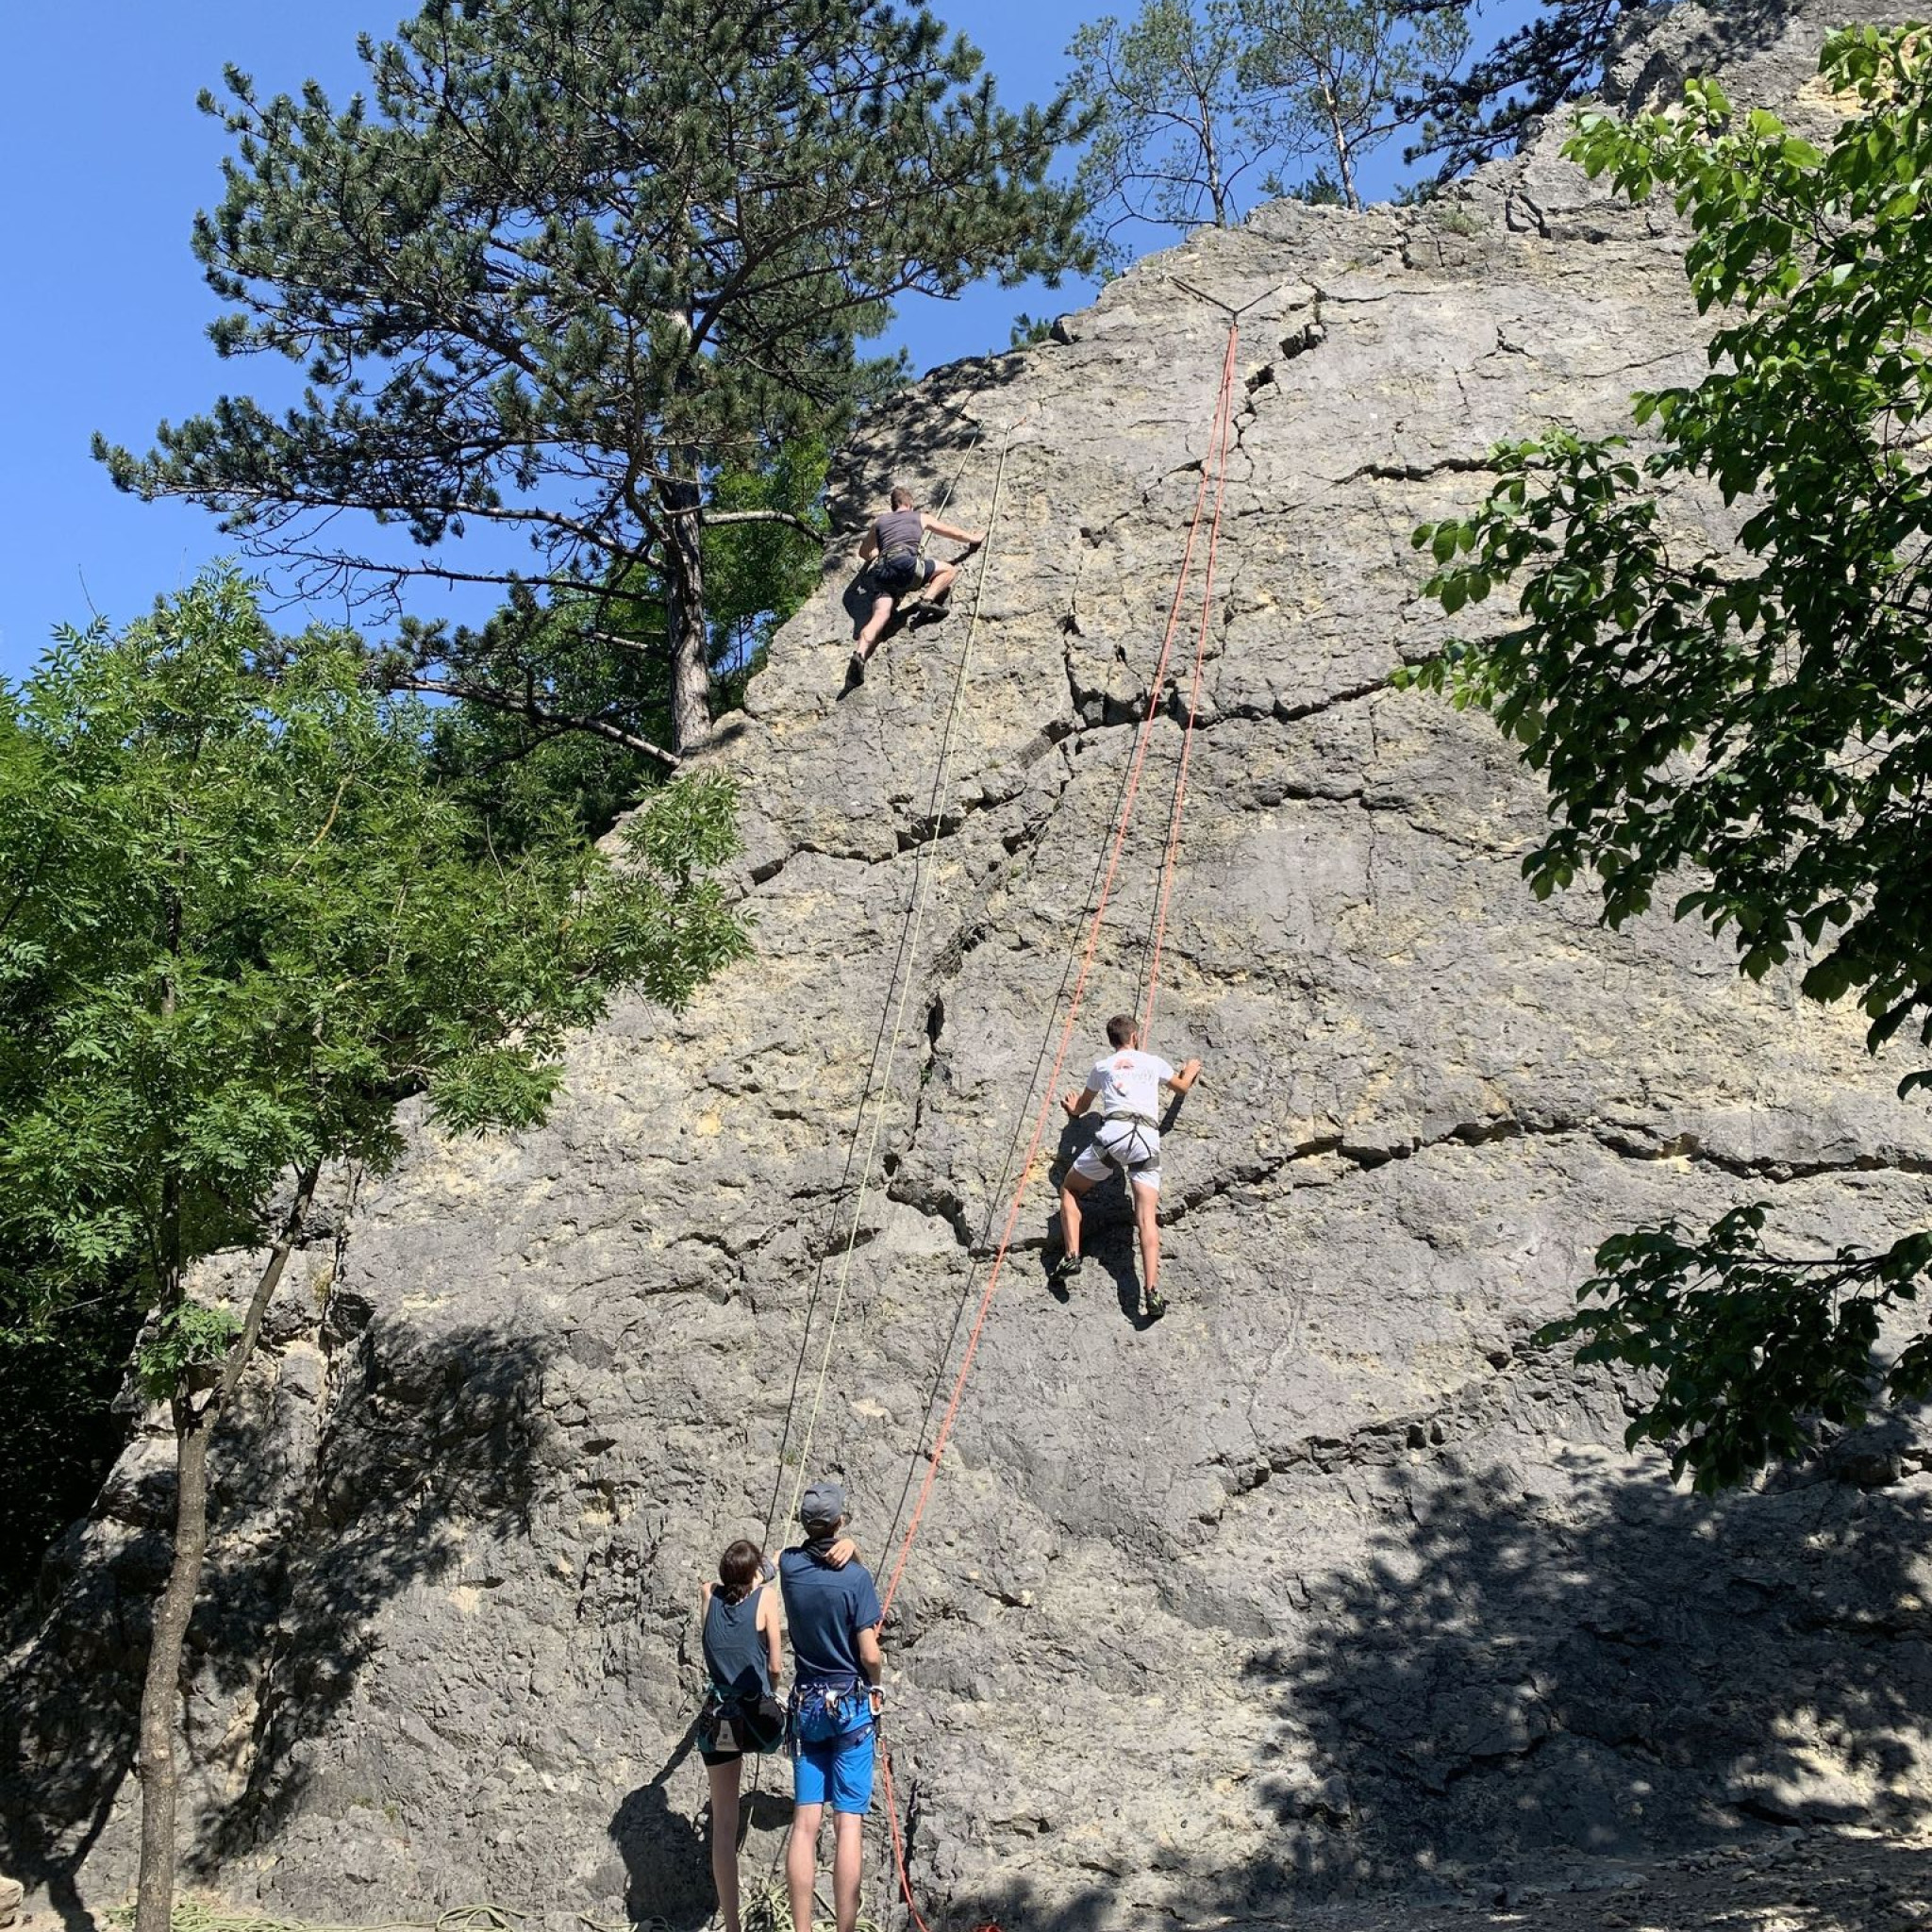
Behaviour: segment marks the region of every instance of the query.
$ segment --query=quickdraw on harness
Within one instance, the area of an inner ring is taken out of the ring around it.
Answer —
[[[850,1737],[876,1725],[876,1715],[872,1707],[872,1686],[857,1677],[837,1681],[816,1681],[793,1686],[789,1702],[790,1731],[794,1756],[801,1745],[826,1742]]]

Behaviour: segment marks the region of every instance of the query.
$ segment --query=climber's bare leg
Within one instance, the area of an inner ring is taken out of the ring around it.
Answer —
[[[795,1808],[786,1853],[786,1870],[789,1898],[795,1932],[812,1932],[813,1900],[815,1887],[817,1841],[824,1807],[821,1804],[799,1804]]]
[[[1157,1295],[1160,1260],[1158,1213],[1159,1197],[1158,1186],[1136,1182],[1131,1187],[1134,1213],[1142,1262],[1143,1292],[1151,1303]]]
[[[857,641],[856,655],[862,658],[869,658],[893,612],[896,601],[892,594],[888,593],[875,597],[871,614]]]
[[[833,1888],[837,1932],[856,1932],[860,1899],[863,1814],[833,1811],[834,1847],[834,1872]]]
[[[1062,1182],[1059,1198],[1060,1226],[1063,1251],[1070,1257],[1078,1257],[1081,1251],[1082,1215],[1079,1204],[1082,1196],[1095,1184],[1086,1177],[1070,1171]]]
[[[708,1766],[710,1793],[711,1864],[724,1932],[741,1932],[738,1836],[740,1823],[741,1757]]]

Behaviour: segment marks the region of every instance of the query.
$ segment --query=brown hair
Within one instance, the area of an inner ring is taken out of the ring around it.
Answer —
[[[1138,1024],[1136,1017],[1130,1014],[1117,1014],[1107,1022],[1106,1030],[1110,1045],[1118,1049],[1125,1047],[1134,1037]]]
[[[896,509],[915,507],[916,493],[910,487],[900,484],[892,487],[891,493],[891,503],[892,508]]]
[[[743,1601],[759,1576],[763,1560],[759,1547],[750,1541],[741,1539],[729,1544],[719,1559],[719,1577],[726,1601],[734,1604]]]

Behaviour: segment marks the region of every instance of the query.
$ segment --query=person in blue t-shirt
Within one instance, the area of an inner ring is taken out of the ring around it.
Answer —
[[[871,1808],[876,1728],[882,1703],[879,1629],[883,1615],[872,1573],[859,1561],[836,1566],[831,1555],[847,1517],[845,1494],[838,1483],[820,1480],[805,1490],[798,1513],[806,1541],[780,1556],[779,1578],[794,1668],[791,1716],[795,1809],[786,1859],[788,1888],[795,1932],[811,1932],[819,1833],[828,1801],[834,1813],[834,1917],[838,1932],[853,1932],[858,1915],[863,1818]]]

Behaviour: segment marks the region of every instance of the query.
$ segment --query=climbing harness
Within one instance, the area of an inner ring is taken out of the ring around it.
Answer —
[[[1159,1153],[1159,1124],[1140,1114],[1123,1113],[1105,1117],[1093,1143],[1096,1153],[1111,1166],[1130,1177],[1136,1170],[1146,1166],[1158,1159]],[[1109,1134],[1108,1128],[1125,1128],[1124,1133]]]
[[[871,1707],[871,1686],[857,1677],[832,1682],[818,1681],[793,1686],[789,1701],[790,1732],[795,1756],[800,1745],[822,1743],[854,1736],[876,1723]]]
[[[746,1756],[759,1756],[775,1752],[787,1735],[787,1708],[772,1696],[724,1695],[713,1687],[697,1717],[697,1742],[701,1753],[735,1752]]]

